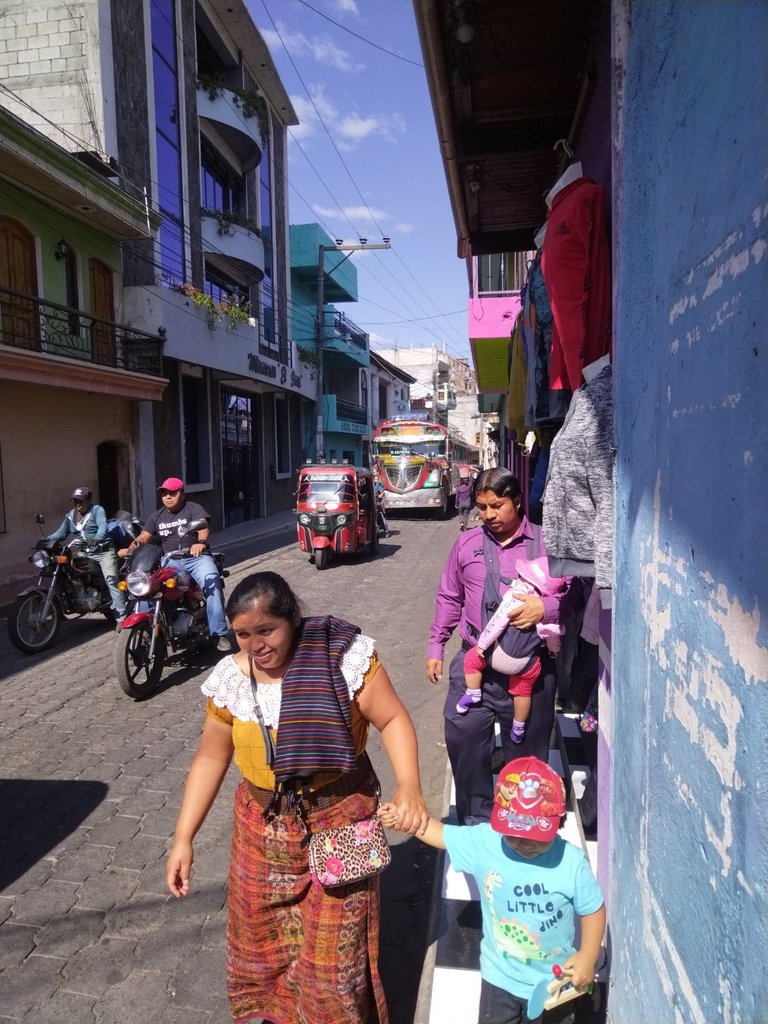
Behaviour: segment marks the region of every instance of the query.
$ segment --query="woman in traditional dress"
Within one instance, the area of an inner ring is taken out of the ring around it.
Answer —
[[[232,593],[226,609],[240,652],[223,659],[202,686],[208,706],[199,746],[191,765],[167,866],[168,889],[177,897],[189,893],[194,838],[210,809],[233,757],[244,778],[236,791],[228,896],[228,991],[234,1022],[244,1024],[258,1017],[277,1024],[387,1024],[387,1010],[378,971],[379,875],[326,890],[310,873],[307,834],[367,819],[377,812],[378,783],[365,750],[369,723],[379,730],[395,776],[394,802],[400,830],[414,835],[429,821],[420,786],[416,734],[412,723],[376,653],[373,640],[351,624],[331,616],[302,618],[298,600],[282,576],[266,571],[245,578]]]

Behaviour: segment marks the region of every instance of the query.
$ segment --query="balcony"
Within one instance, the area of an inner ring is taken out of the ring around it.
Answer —
[[[327,307],[324,311],[324,351],[326,360],[332,363],[353,362],[359,365],[370,365],[370,356],[368,346],[368,335],[342,313],[332,307]]]
[[[83,387],[102,392],[122,394],[126,397],[159,399],[167,383],[163,376],[163,338],[97,317],[85,311],[74,309],[8,289],[0,288],[0,344],[3,348],[0,365],[6,378],[38,383],[54,383],[66,387]],[[128,374],[156,379],[150,382],[132,379]]]
[[[325,431],[332,433],[346,433],[360,435],[368,433],[369,426],[368,413],[366,407],[343,400],[332,394],[324,394],[324,415]]]
[[[253,230],[236,223],[231,219],[234,215],[221,211],[203,211],[201,218],[202,247],[206,260],[228,276],[241,276],[245,274],[249,280],[262,280],[265,270],[264,244],[260,236]]]
[[[197,109],[199,118],[209,122],[242,163],[243,173],[251,170],[260,163],[264,146],[258,116],[245,116],[242,109],[242,103],[233,91],[220,87],[206,88],[198,85],[197,98]]]

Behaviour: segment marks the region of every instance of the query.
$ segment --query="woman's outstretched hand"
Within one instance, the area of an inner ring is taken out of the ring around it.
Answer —
[[[429,815],[421,793],[399,787],[395,792],[391,800],[383,805],[379,810],[379,816],[386,827],[412,835],[423,833],[427,826],[429,819]]]
[[[172,895],[179,897],[187,895],[190,889],[190,874],[194,856],[191,842],[175,840],[169,853],[166,868],[166,879],[168,888]]]

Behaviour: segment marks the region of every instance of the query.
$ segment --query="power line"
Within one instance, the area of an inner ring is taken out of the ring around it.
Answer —
[[[299,0],[299,2],[322,18],[361,41],[397,59],[423,69],[423,64],[396,53],[356,33],[344,25],[336,21],[306,2],[306,0]]]

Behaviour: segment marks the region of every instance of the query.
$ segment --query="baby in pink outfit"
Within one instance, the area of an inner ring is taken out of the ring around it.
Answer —
[[[464,659],[466,691],[457,703],[457,712],[465,715],[471,705],[480,703],[482,699],[482,673],[486,665],[509,676],[509,691],[514,703],[514,718],[511,736],[514,743],[522,742],[531,706],[531,697],[533,686],[541,671],[540,657],[535,653],[516,658],[506,653],[496,642],[509,625],[509,613],[516,608],[529,596],[545,596],[553,594],[565,583],[564,579],[552,578],[547,575],[547,559],[542,558],[529,561],[517,560],[516,567],[518,577],[503,596],[498,607],[478,638],[476,646],[467,652]],[[558,653],[564,628],[556,624],[538,624],[535,629],[539,639],[545,641],[549,652],[554,655]],[[486,654],[490,649],[490,656],[486,659]]]

